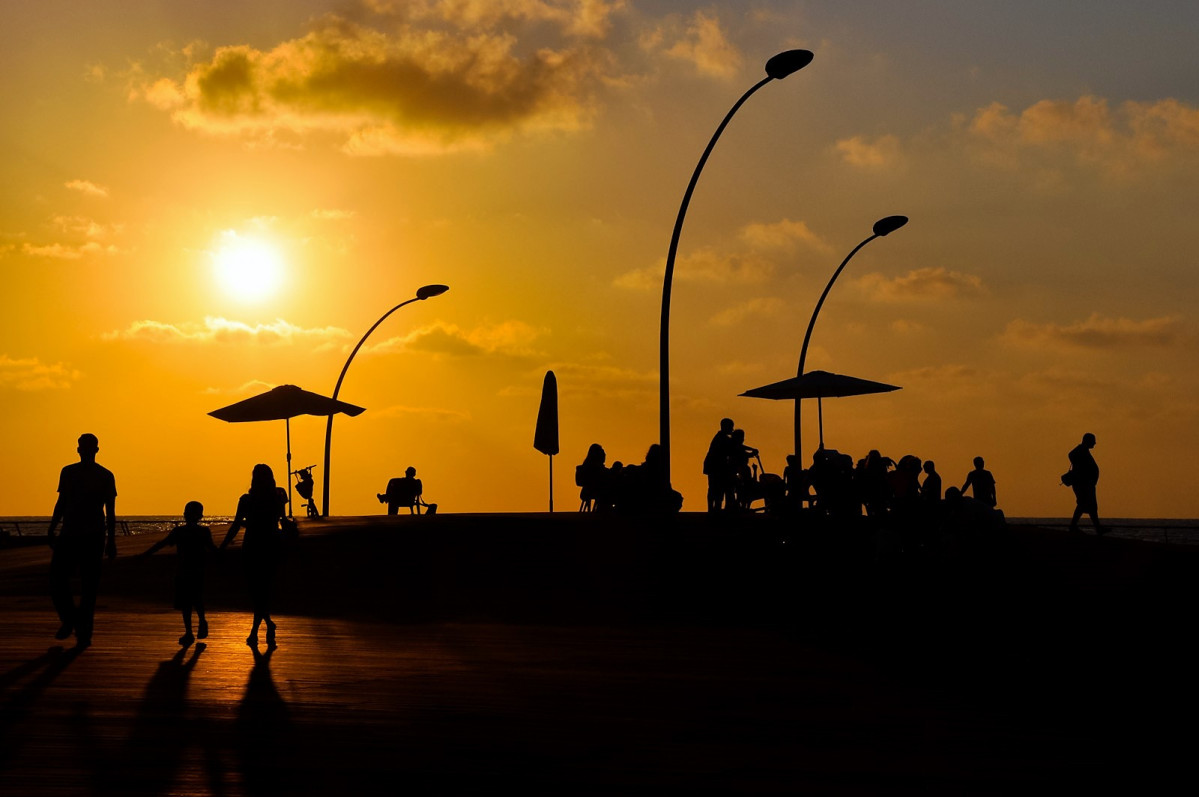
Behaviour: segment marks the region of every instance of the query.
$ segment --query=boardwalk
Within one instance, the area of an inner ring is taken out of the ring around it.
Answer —
[[[1129,618],[1145,608],[1147,578],[1159,587],[1152,600],[1184,597],[1194,558],[1144,545],[1100,548],[1107,540],[1025,537],[1017,544],[1046,552],[1039,569],[1023,570],[1006,587],[1046,600],[1038,609],[1016,594],[963,612],[956,600],[975,600],[981,591],[942,592],[952,581],[903,570],[886,587],[892,605],[837,593],[806,609],[760,606],[759,601],[812,601],[833,583],[815,579],[827,566],[787,572],[760,560],[780,539],[772,527],[733,537],[688,529],[651,547],[577,518],[450,517],[414,520],[309,524],[281,585],[278,650],[254,652],[243,643],[249,620],[239,607],[236,550],[214,568],[210,640],[180,650],[178,615],[169,609],[171,554],[132,559],[151,539],[122,538],[122,556],[107,566],[94,646],[81,653],[53,642],[56,619],[39,589],[48,553],[39,547],[0,552],[0,794],[304,794],[492,791],[505,786],[555,793],[658,793],[666,791],[745,793],[1002,793],[1051,784],[1067,787],[1125,778],[1147,786],[1193,741],[1163,724],[1194,706],[1192,646],[1158,637],[1182,613],[1161,605],[1153,617]],[[680,544],[685,573],[663,568],[662,554]],[[917,575],[935,590],[898,589]],[[782,575],[805,575],[808,590]],[[968,616],[983,629],[957,627]],[[756,562],[761,579],[741,572]]]

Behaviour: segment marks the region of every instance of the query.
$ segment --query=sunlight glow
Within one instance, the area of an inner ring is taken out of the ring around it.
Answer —
[[[219,244],[212,256],[217,281],[228,296],[241,302],[256,302],[274,295],[283,280],[283,260],[277,249],[270,243],[261,239],[242,236],[233,231],[224,231],[221,235]]]

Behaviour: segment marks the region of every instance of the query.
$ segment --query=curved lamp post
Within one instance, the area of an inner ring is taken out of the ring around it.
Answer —
[[[395,306],[382,315],[366,332],[352,351],[346,361],[337,380],[332,398],[336,400],[346,373],[353,359],[365,341],[380,324],[393,313],[409,303],[441,295],[450,289],[446,285],[435,284],[424,286],[418,289],[415,296]],[[331,437],[333,425],[333,415],[328,415],[324,451],[323,476],[322,517],[329,517],[330,463],[331,459]]]
[[[796,49],[782,52],[770,58],[765,65],[767,76],[754,85],[741,96],[728,112],[716,130],[698,162],[683,197],[676,220],[669,248],[664,275],[660,329],[660,441],[667,487],[670,483],[670,410],[669,383],[669,315],[672,280],[678,244],[685,215],[693,192],[703,168],[718,139],[734,115],[752,94],[772,80],[784,78],[808,65],[814,57],[811,51]]]
[[[905,225],[908,221],[908,217],[900,215],[884,217],[873,225],[872,234],[859,243],[845,258],[833,274],[820,297],[811,316],[802,345],[797,372],[797,378],[802,378],[805,372],[805,364],[808,347],[815,323],[823,304],[833,285],[852,257],[867,244],[876,238],[885,236]],[[799,461],[799,467],[803,467],[801,440],[801,399],[796,397],[794,415],[794,435],[795,453]]]

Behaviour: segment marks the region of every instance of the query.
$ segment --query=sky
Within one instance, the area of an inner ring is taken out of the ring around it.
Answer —
[[[666,250],[686,184],[716,126],[776,52],[802,47],[815,53],[808,68],[760,88],[737,113],[705,165],[682,229],[671,302],[671,476],[688,512],[704,509],[703,454],[722,417],[732,417],[769,472],[781,473],[793,439],[793,404],[738,397],[746,389],[795,376],[803,334],[819,294],[841,260],[884,215],[909,215],[908,226],[861,249],[832,289],[815,326],[806,366],[901,385],[897,393],[824,401],[825,444],[859,459],[871,449],[934,460],[947,485],[961,484],[977,455],[996,476],[999,504],[1008,516],[1068,516],[1074,499],[1058,479],[1084,432],[1096,434],[1100,512],[1109,517],[1199,517],[1199,493],[1181,459],[1199,446],[1194,220],[1199,214],[1199,83],[1194,78],[1199,6],[1185,2],[648,2],[644,0],[242,0],[238,2],[9,0],[0,5],[0,263],[5,283],[0,298],[0,515],[47,515],[81,432],[100,437],[99,461],[116,473],[119,515],[178,514],[190,499],[229,515],[259,461],[285,471],[285,423],[222,423],[206,413],[284,383],[329,395],[354,345],[382,315],[429,283],[450,291],[393,312],[366,340],[346,374],[339,397],[368,411],[333,424],[330,514],[376,514],[385,481],[412,465],[442,512],[545,511],[550,460],[531,446],[543,377],[554,370],[559,388],[561,453],[553,459],[555,510],[577,509],[573,469],[597,441],[611,462],[639,463],[658,436],[659,325]],[[305,415],[290,422],[293,466],[323,465],[325,419]],[[817,442],[816,406],[804,403],[805,461]]]

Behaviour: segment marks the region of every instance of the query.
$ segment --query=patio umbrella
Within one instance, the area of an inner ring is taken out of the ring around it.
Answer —
[[[536,424],[534,438],[534,448],[549,457],[549,511],[553,513],[553,456],[559,453],[559,434],[557,384],[553,370],[546,372],[543,383],[543,389]]]
[[[823,435],[822,400],[825,397],[844,397],[889,392],[901,389],[897,386],[824,371],[809,371],[801,377],[794,377],[743,392],[740,396],[778,400],[800,400],[806,398],[817,398],[820,435],[820,447],[824,448]]]
[[[281,385],[263,393],[207,413],[218,419],[233,423],[279,420],[285,420],[287,455],[289,513],[291,497],[291,479],[290,418],[300,415],[328,416],[340,413],[356,416],[364,412],[365,408],[329,398],[319,394],[304,390],[294,385]]]

